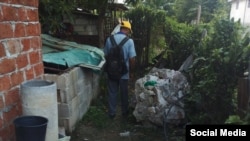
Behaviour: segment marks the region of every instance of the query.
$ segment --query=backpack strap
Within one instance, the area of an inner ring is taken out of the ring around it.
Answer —
[[[118,47],[122,48],[122,47],[129,39],[130,38],[126,36],[119,44]]]
[[[125,38],[124,36],[124,38],[119,44],[118,46],[115,40],[113,34],[110,38],[111,42],[113,46],[117,46],[121,48],[129,39],[130,38],[126,36]]]
[[[110,40],[113,46],[117,46],[117,44],[115,40],[113,34],[111,37],[110,35]]]

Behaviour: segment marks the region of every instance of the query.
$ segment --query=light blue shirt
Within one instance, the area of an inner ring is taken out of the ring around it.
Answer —
[[[126,62],[127,69],[129,70],[129,63],[129,59],[135,57],[136,55],[135,47],[134,45],[134,41],[131,39],[129,39],[123,46],[124,59]],[[120,32],[119,32],[114,35],[114,38],[117,44],[119,44],[126,36],[126,35]],[[108,37],[105,44],[104,48],[104,52],[105,56],[107,55],[109,51],[112,46],[110,39],[110,37]],[[129,79],[129,72],[128,70],[128,73],[124,74],[121,79]]]

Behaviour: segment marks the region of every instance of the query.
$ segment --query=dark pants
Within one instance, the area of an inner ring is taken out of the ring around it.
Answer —
[[[116,115],[117,98],[118,94],[120,94],[121,100],[121,108],[122,114],[127,114],[128,110],[128,79],[121,79],[116,81],[108,79],[108,95],[109,111],[108,111],[110,116],[112,116]]]

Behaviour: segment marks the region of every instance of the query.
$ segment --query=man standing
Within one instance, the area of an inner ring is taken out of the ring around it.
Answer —
[[[134,69],[136,52],[135,49],[134,45],[134,41],[130,38],[122,47],[124,55],[124,59],[126,62],[126,66],[128,70],[129,71],[120,78],[122,79],[117,80],[113,80],[109,78],[107,78],[108,96],[108,102],[109,106],[108,113],[110,118],[113,119],[116,115],[117,97],[120,92],[121,102],[121,109],[123,117],[128,115],[128,108],[129,104],[128,99],[128,82],[130,74],[128,73],[130,72]],[[120,30],[118,33],[114,34],[114,38],[116,43],[118,44],[127,36],[132,33],[130,21],[122,21],[121,23]],[[111,41],[109,36],[106,41],[104,49],[105,57],[109,54],[109,51],[112,46],[112,45]]]

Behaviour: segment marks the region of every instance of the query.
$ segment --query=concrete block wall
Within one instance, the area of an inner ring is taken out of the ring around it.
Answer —
[[[75,32],[79,35],[98,35],[98,31],[97,27],[98,17],[93,15],[82,15],[79,14],[75,15],[75,22],[72,23],[74,28],[74,32]],[[70,20],[66,19],[65,18],[64,22],[70,22]]]
[[[38,12],[38,0],[24,0],[20,1],[14,0],[1,0],[0,3],[0,141],[15,141],[15,132],[13,122],[14,119],[22,114],[22,110],[20,96],[20,84],[25,81],[36,78],[41,78],[44,72],[43,70],[42,53],[41,49],[40,26]]]
[[[97,96],[98,92],[100,75],[96,72],[90,69],[79,67],[75,67],[70,70],[66,72],[59,75],[53,74],[44,74],[44,79],[47,80],[53,81],[57,83],[58,101],[58,122],[60,127],[64,127],[66,132],[70,134],[74,129],[78,121],[82,119],[84,115],[87,111],[91,103],[91,100]]]

